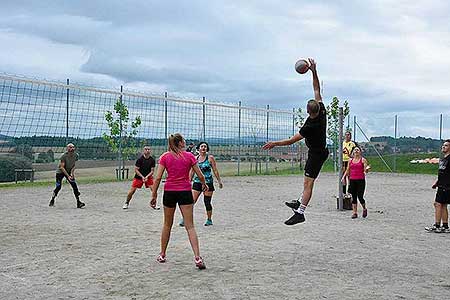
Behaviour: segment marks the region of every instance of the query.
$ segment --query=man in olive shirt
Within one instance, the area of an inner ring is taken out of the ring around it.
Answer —
[[[74,175],[75,164],[78,159],[78,155],[75,151],[75,146],[71,143],[69,143],[66,148],[68,150],[61,156],[59,166],[56,172],[56,187],[53,192],[53,195],[48,206],[53,207],[54,205],[55,199],[57,195],[61,189],[62,183],[62,179],[65,177],[72,187],[75,197],[77,201],[77,208],[81,208],[85,206],[85,204],[79,200],[80,193],[77,186]]]

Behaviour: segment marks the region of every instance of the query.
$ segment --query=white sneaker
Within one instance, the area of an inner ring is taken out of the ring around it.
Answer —
[[[128,209],[129,205],[130,204],[125,203],[122,208],[124,209]]]

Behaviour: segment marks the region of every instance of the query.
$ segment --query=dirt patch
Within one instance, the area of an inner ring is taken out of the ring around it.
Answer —
[[[208,267],[204,272],[194,269],[192,253],[184,229],[174,225],[166,265],[154,261],[159,251],[159,242],[163,210],[155,211],[148,208],[149,191],[138,190],[128,212],[121,209],[130,182],[81,185],[82,200],[86,202],[86,209],[75,209],[75,201],[68,185],[64,185],[53,209],[47,206],[53,186],[2,190],[0,205],[0,299],[301,299],[436,299],[449,297],[449,282],[448,275],[450,234],[432,234],[424,232],[423,227],[432,223],[434,191],[430,187],[436,176],[369,174],[366,195],[369,211],[368,218],[351,220],[349,211],[337,211],[334,195],[337,188],[337,178],[331,174],[323,174],[317,181],[314,195],[306,214],[307,222],[289,228],[282,223],[292,214],[282,203],[297,196],[303,181],[300,176],[233,177],[224,179],[224,189],[216,192],[213,199],[214,213],[214,226],[204,227],[204,206],[200,201],[195,208],[195,218],[202,252]]]

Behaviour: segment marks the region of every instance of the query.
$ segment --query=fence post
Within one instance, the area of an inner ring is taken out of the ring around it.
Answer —
[[[271,106],[267,105],[266,120],[266,142],[269,141],[269,111],[270,107]],[[268,169],[269,155],[269,151],[270,150],[266,151],[266,172],[264,173],[268,174]]]
[[[394,149],[393,166],[393,171],[396,172],[396,168],[397,144],[397,131],[398,121],[398,117],[399,116],[395,115],[394,132]]]
[[[120,128],[119,135],[119,150],[118,157],[119,161],[118,165],[119,175],[119,180],[123,180],[124,178],[123,174],[122,173],[123,164],[122,161],[123,160],[122,155],[122,137],[123,125],[122,120],[122,116],[119,112],[119,124]],[[123,85],[121,85],[120,90],[120,92],[119,101],[122,106],[123,90]]]
[[[294,155],[295,147],[295,143],[291,145],[291,155],[292,153],[291,162],[291,172],[294,173],[295,169],[294,170],[294,165],[295,153]],[[295,108],[293,108],[292,123],[292,136],[296,135],[295,134]]]
[[[165,97],[164,104],[165,109],[164,111],[164,115],[165,133],[165,139],[169,138],[168,137],[168,107],[167,97],[168,99],[168,94],[169,93],[165,92],[164,97]]]
[[[443,114],[440,114],[440,119],[439,138],[440,142],[442,143],[442,138],[443,122]]]
[[[70,94],[69,87],[69,79],[67,79],[67,83],[66,98],[66,144],[68,143],[69,125],[69,92]]]
[[[356,141],[357,132],[356,128],[357,130],[356,125],[357,121],[356,120],[356,116],[354,116],[353,121],[354,125],[353,123],[353,141],[357,142]]]
[[[202,135],[202,140],[206,141],[206,112],[205,101],[205,97],[203,97],[203,114],[202,133],[203,137]]]
[[[343,186],[341,180],[342,173],[343,157],[342,155],[343,151],[343,124],[344,120],[343,107],[339,107],[339,111],[338,115],[339,119],[339,128],[338,145],[339,149],[338,154],[338,180],[339,194],[338,209],[342,211],[343,209]]]
[[[237,174],[238,176],[240,175],[240,171],[241,153],[241,101],[239,101],[238,116],[238,167]]]

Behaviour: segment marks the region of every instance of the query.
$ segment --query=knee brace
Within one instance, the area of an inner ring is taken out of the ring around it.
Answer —
[[[56,186],[53,192],[53,193],[56,197],[57,195],[61,189],[62,185],[61,182],[56,182]]]
[[[211,204],[212,196],[204,196],[204,202],[206,210],[207,211],[212,211],[212,206]]]

